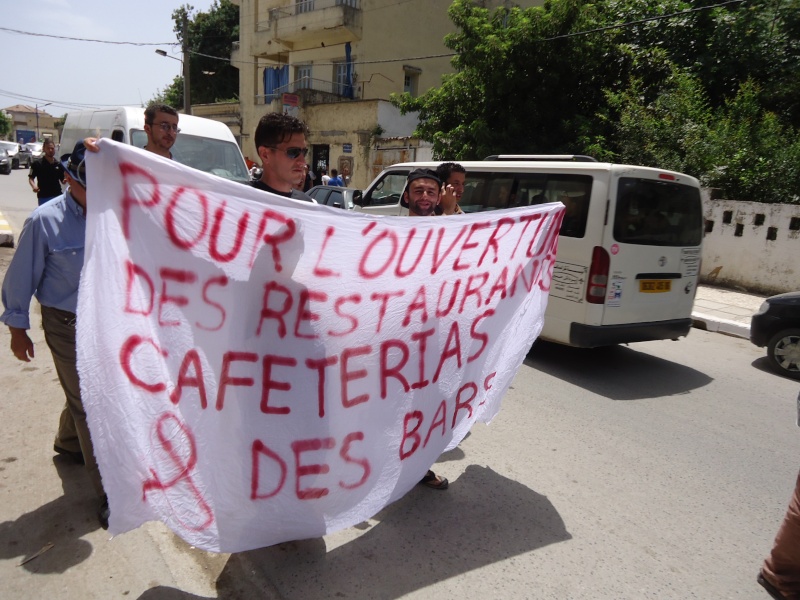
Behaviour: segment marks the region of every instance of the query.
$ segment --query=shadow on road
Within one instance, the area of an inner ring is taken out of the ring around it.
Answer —
[[[94,496],[82,466],[75,465],[57,455],[53,460],[65,493],[58,498],[22,515],[17,520],[0,523],[0,559],[11,559],[19,556],[18,563],[24,563],[23,567],[31,573],[42,574],[62,573],[87,559],[92,554],[92,545],[80,537],[99,528],[93,509]]]
[[[395,599],[449,578],[559,542],[571,539],[559,514],[547,498],[512,480],[498,474],[488,468],[472,465],[443,493],[417,488],[376,515],[377,524],[364,523],[359,528],[366,530],[360,537],[328,552],[324,539],[303,540],[231,555],[217,582],[219,598],[305,599],[312,598],[347,598],[351,600]],[[140,596],[140,600],[188,600],[200,597],[163,586],[151,589]]]
[[[547,342],[541,340],[536,342],[523,364],[613,400],[636,400],[682,394],[709,384],[714,380],[705,374],[689,367],[621,345],[590,349],[575,348]]]
[[[780,371],[778,367],[774,366],[768,357],[765,355],[752,361],[751,366],[756,369],[765,373],[781,377],[789,381],[797,381],[797,380]]]

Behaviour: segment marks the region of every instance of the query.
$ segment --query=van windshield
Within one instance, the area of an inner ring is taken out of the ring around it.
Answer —
[[[699,188],[676,183],[636,178],[620,178],[614,220],[614,238],[621,243],[645,245],[676,246],[700,246],[702,239],[702,205]]]
[[[176,142],[171,150],[174,160],[182,164],[211,174],[242,183],[248,183],[250,179],[249,173],[244,162],[241,157],[241,153],[235,144],[221,140],[211,139],[182,133],[177,136]],[[131,145],[142,148],[147,144],[147,134],[142,130],[132,129],[130,133]]]

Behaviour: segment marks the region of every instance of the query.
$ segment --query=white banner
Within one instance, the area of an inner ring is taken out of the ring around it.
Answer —
[[[440,455],[460,443],[475,421],[489,422],[542,325],[563,208],[557,204],[442,218],[377,217],[286,199],[208,175],[131,147],[102,140],[100,153],[88,155],[88,216],[85,261],[79,294],[78,353],[82,389],[95,449],[110,504],[110,533],[126,532],[150,520],[161,520],[190,544],[209,551],[232,552],[323,535],[364,521],[411,490]]]

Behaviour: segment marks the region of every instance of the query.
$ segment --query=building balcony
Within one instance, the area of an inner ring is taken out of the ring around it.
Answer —
[[[283,46],[283,51],[303,50],[327,44],[335,44],[362,39],[362,15],[360,0],[304,0],[297,3],[269,10],[269,20],[257,24],[254,40],[253,56],[267,56],[276,54],[279,50],[274,46]]]
[[[293,94],[298,95],[302,104],[324,104],[351,101],[354,97],[354,90],[343,83],[309,78],[303,78],[274,89],[272,94],[256,96],[256,104],[275,104],[279,113],[281,108],[277,105],[282,104],[283,94]]]

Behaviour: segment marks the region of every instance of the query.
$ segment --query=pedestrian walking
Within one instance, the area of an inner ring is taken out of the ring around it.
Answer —
[[[42,157],[31,164],[28,177],[29,184],[33,192],[37,194],[39,206],[53,198],[61,195],[64,178],[64,171],[62,165],[55,157],[55,145],[52,139],[46,139],[43,143],[43,152]]]
[[[758,583],[763,586],[773,598],[778,599],[800,600],[800,472],[784,518],[780,526],[775,538],[772,550],[764,562],[757,578]],[[797,423],[800,427],[800,392],[797,399]]]
[[[36,297],[41,306],[42,322],[46,342],[51,351],[59,380],[66,398],[54,444],[54,451],[86,465],[88,475],[98,497],[98,518],[102,527],[107,529],[109,516],[108,505],[94,453],[81,395],[77,363],[76,336],[78,289],[83,262],[86,224],[86,193],[85,145],[79,141],[71,154],[63,156],[61,163],[68,183],[65,192],[34,210],[23,226],[15,253],[7,270],[2,286],[2,302],[4,309],[0,321],[8,326],[11,337],[11,351],[19,361],[30,362],[34,357],[34,345],[26,330],[31,329],[29,310],[32,297]]]

